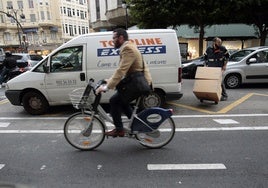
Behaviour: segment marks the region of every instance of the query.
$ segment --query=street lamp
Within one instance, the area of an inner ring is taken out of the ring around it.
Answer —
[[[10,10],[10,13],[9,11],[7,12],[0,11],[0,13],[3,13],[7,15],[7,17],[9,17],[13,19],[14,20],[15,20],[17,27],[19,42],[21,48],[23,49],[24,47],[22,44],[20,32],[20,28],[23,34],[24,32],[24,31],[22,27],[22,26],[18,20],[18,16],[17,15],[18,11],[19,11],[23,12],[22,11],[21,9],[16,9],[18,10],[13,9],[13,7],[7,7],[8,10]],[[22,13],[21,12],[20,16],[21,19],[25,19],[25,15]],[[13,12],[14,16],[12,14]]]
[[[125,2],[127,1],[122,1],[122,8],[126,9],[125,10],[125,25],[127,31],[128,28],[128,11],[129,5]]]

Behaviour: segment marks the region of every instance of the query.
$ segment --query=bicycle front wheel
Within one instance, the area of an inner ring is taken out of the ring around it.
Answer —
[[[155,130],[151,132],[145,133],[137,133],[136,135],[136,139],[139,140],[140,144],[148,148],[160,148],[168,144],[173,138],[175,134],[175,128],[176,130],[175,124],[172,118],[170,117],[169,117]]]
[[[100,145],[101,145],[104,140],[105,136],[104,134],[105,132],[105,128],[104,124],[99,118],[95,116],[91,117],[91,114],[87,112],[82,113],[81,111],[70,116],[66,121],[64,127],[64,135],[69,144],[78,149],[83,150],[92,150],[96,148]]]

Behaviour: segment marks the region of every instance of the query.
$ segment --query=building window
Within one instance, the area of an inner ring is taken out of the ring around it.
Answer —
[[[78,11],[77,9],[77,15],[79,18],[80,13],[79,9]]]
[[[75,16],[75,9],[72,9],[72,15]]]
[[[12,1],[7,1],[7,8],[13,8],[13,6]]]
[[[40,11],[41,20],[44,21],[45,20],[45,16],[44,11]]]
[[[7,41],[11,41],[12,39],[11,38],[11,34],[9,32],[5,32],[4,35],[4,40]]]
[[[100,18],[100,7],[99,0],[95,0],[96,6],[96,19],[99,20]]]
[[[33,0],[28,0],[29,8],[34,8],[34,5]]]
[[[82,34],[85,34],[85,27],[83,25],[82,30]]]
[[[50,32],[51,38],[51,40],[54,41],[57,39],[57,32],[52,31]]]
[[[72,15],[71,8],[67,8],[67,13],[68,17],[72,17]]]
[[[80,11],[80,17],[81,19],[85,19],[84,15],[84,11]]]
[[[78,26],[78,30],[80,36],[81,33],[81,26]]]
[[[68,26],[69,25],[65,24],[65,33],[68,33]]]
[[[66,7],[63,7],[63,13],[66,14]]]
[[[74,26],[74,33],[76,36],[77,32],[77,28],[75,24]]]
[[[18,7],[19,9],[23,9],[23,1],[18,1],[17,4],[18,2]]]
[[[36,15],[34,14],[30,14],[30,22],[36,22]]]
[[[51,12],[47,11],[47,19],[50,20],[51,20],[50,13]]]
[[[4,23],[4,20],[3,15],[0,15],[0,22],[3,23]]]
[[[69,32],[70,36],[74,36],[73,31],[73,26],[71,25],[69,25]]]

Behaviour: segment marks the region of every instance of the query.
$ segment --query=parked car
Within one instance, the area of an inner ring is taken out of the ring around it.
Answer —
[[[268,83],[268,46],[265,47],[263,46],[261,47],[246,48],[236,52],[230,56],[229,61],[228,60],[226,71],[225,71],[223,76],[224,82],[227,88],[238,88],[241,84],[248,83]]]
[[[182,74],[183,78],[193,78],[191,79],[195,78],[195,74],[196,74],[197,67],[203,67],[204,65],[205,59],[204,61],[204,56],[202,56],[200,57],[182,62]]]
[[[12,56],[16,58],[17,60],[17,66],[21,68],[22,67],[32,67],[34,66],[44,58],[40,55],[35,54],[21,53],[12,53]]]
[[[198,66],[199,67],[203,67],[205,63],[205,61],[204,56],[200,56],[200,57],[182,62],[182,74],[183,78],[189,78],[194,79],[195,77],[196,71]],[[230,49],[228,50],[230,54],[231,55],[237,51],[239,50]]]

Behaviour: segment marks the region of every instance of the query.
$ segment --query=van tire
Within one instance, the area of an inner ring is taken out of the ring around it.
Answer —
[[[29,113],[33,115],[39,115],[43,114],[48,111],[49,105],[47,101],[44,96],[40,93],[35,91],[31,91],[26,93],[23,95],[22,101],[24,109]]]
[[[165,96],[163,92],[159,90],[156,90],[154,91],[148,95],[147,96],[143,96],[141,100],[139,108],[140,107],[142,109],[153,107],[160,107],[164,105],[166,101],[165,98]]]

